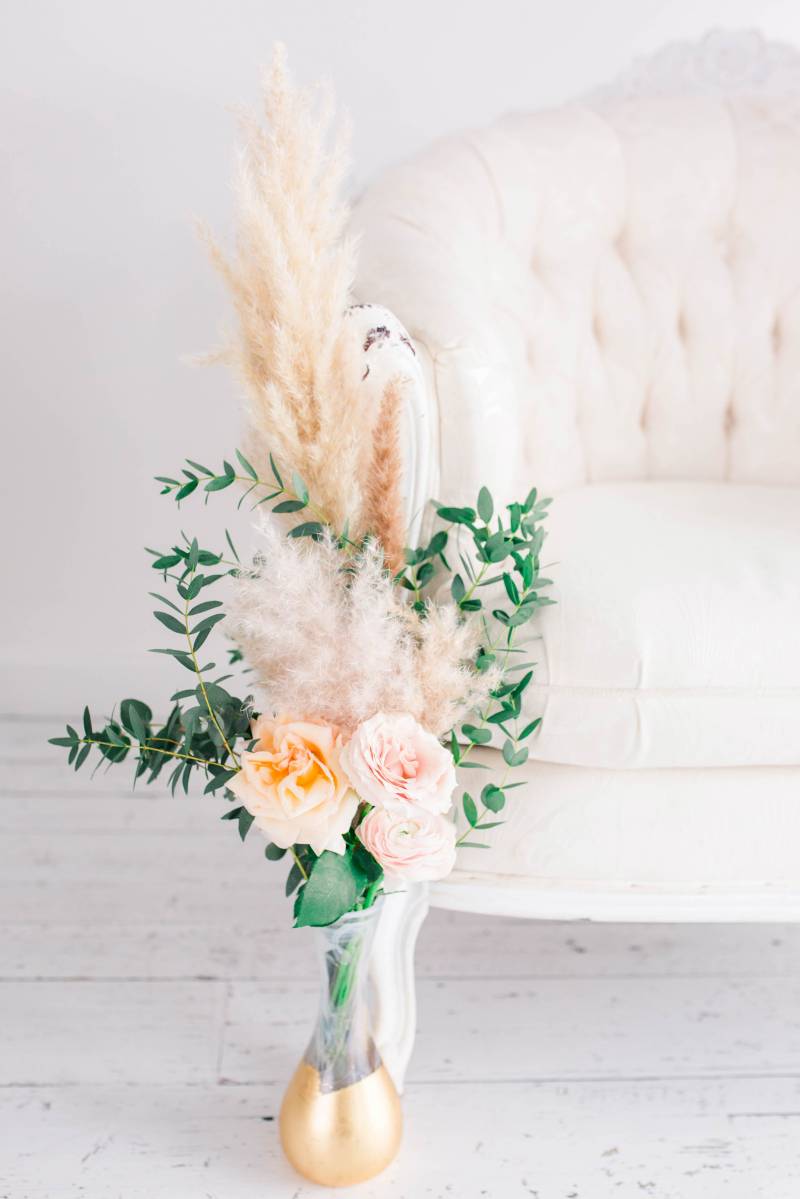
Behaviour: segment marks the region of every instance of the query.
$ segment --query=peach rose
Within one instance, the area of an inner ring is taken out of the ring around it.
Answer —
[[[445,817],[422,808],[408,805],[401,814],[385,808],[373,808],[357,829],[357,834],[362,843],[383,868],[388,877],[407,882],[439,880],[451,872],[456,858],[456,831],[454,823]]]
[[[342,754],[342,763],[354,788],[362,799],[377,807],[390,808],[399,813],[412,804],[433,813],[444,813],[450,808],[456,781],[455,769],[451,755],[430,732],[426,730],[408,713],[391,714],[377,713],[357,727]]]
[[[308,721],[274,720],[262,715],[255,723],[252,734],[258,741],[257,749],[241,753],[241,770],[227,785],[254,818],[255,825],[280,847],[287,848],[296,843],[310,845],[317,855],[327,850],[343,854],[345,847],[343,835],[349,828],[358,806],[358,797],[351,789],[340,763],[342,737],[335,727]]]

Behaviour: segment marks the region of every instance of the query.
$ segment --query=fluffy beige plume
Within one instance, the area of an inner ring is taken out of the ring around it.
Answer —
[[[361,384],[361,349],[348,332],[345,316],[355,269],[354,248],[345,233],[349,209],[338,197],[345,166],[345,136],[340,132],[331,150],[325,148],[331,120],[331,104],[318,105],[312,92],[293,88],[287,74],[285,49],[278,45],[264,87],[264,128],[253,115],[242,118],[243,142],[236,181],[237,231],[235,255],[229,260],[209,236],[212,256],[231,293],[238,318],[238,335],[223,356],[234,365],[244,384],[248,398],[247,450],[252,461],[267,475],[270,451],[289,473],[297,470],[308,486],[314,502],[334,528],[341,529],[347,520],[357,533],[363,530],[362,486],[370,456],[375,413]]]
[[[422,619],[407,605],[385,569],[380,547],[370,542],[356,558],[345,559],[334,540],[288,539],[272,520],[264,522],[261,532],[263,539],[255,570],[236,579],[227,627],[256,673],[265,708],[275,713],[321,719],[349,730],[379,710],[409,712],[439,737],[487,700],[495,679],[475,672],[470,665],[479,641],[479,628],[471,622],[461,624],[454,609],[433,607]]]
[[[463,619],[451,603],[431,605],[425,619],[419,622],[419,644],[416,656],[416,672],[421,690],[421,705],[417,717],[423,725],[441,736],[486,705],[490,691],[500,683],[501,671],[493,667],[484,672],[477,672],[471,667],[481,642],[483,625],[475,618]]]
[[[395,573],[403,567],[406,532],[402,491],[402,461],[400,444],[402,380],[389,381],[385,388],[374,429],[372,451],[366,479],[364,509],[364,525],[380,542],[383,547],[387,566]]]

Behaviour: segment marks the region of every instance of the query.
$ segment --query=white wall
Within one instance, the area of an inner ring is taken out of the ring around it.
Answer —
[[[484,121],[505,110],[558,100],[614,75],[633,56],[713,26],[759,26],[768,34],[800,43],[800,9],[794,0],[478,0],[410,0],[394,5],[369,0],[95,0],[6,0],[0,32],[3,180],[1,226],[5,244],[0,281],[4,351],[3,549],[0,710],[61,714],[92,698],[100,708],[118,695],[163,693],[175,675],[145,649],[159,643],[147,590],[154,585],[141,546],[168,544],[180,525],[171,502],[159,498],[150,476],[175,469],[184,455],[217,461],[237,443],[237,405],[234,387],[220,370],[192,370],[180,356],[213,346],[227,303],[193,236],[191,214],[201,214],[223,233],[229,228],[229,174],[234,122],[226,106],[256,100],[259,69],[276,38],[286,40],[296,73],[305,81],[327,75],[354,119],[355,182],[445,131]],[[212,511],[188,505],[180,517],[185,527],[217,531],[228,505],[220,496]]]

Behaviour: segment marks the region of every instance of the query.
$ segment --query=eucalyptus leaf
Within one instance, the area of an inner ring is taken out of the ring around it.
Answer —
[[[288,534],[290,538],[299,538],[306,537],[319,538],[323,535],[324,529],[322,524],[317,521],[308,521],[292,528]]]
[[[292,478],[292,486],[295,494],[302,503],[303,507],[307,505],[309,501],[309,493],[306,484],[298,473],[294,472]]]
[[[207,616],[196,625],[191,631],[193,635],[206,631],[210,631],[213,627],[226,618],[225,612],[218,612],[211,615]]]
[[[292,499],[283,501],[275,506],[273,510],[275,513],[282,514],[291,513],[299,511],[306,507],[306,502],[299,499]]]
[[[211,609],[222,606],[222,601],[218,600],[207,600],[209,601],[204,601],[190,609],[188,615],[193,617]]]
[[[485,786],[481,794],[481,800],[485,808],[495,813],[501,811],[505,804],[505,796],[503,790],[495,784],[490,783]]]
[[[187,464],[202,475],[209,476],[213,475],[213,471],[207,467],[192,460],[187,458],[186,460]]]
[[[303,881],[303,875],[296,861],[292,866],[287,877],[285,887],[285,893],[288,898]]]
[[[466,507],[445,507],[438,507],[438,515],[442,520],[458,524],[471,524],[475,521],[476,513],[473,509]]]
[[[255,469],[238,448],[237,448],[235,452],[237,458],[245,471],[254,481],[258,482],[259,477]]]
[[[225,474],[221,476],[215,476],[207,481],[204,488],[206,492],[215,492],[228,487],[235,481],[235,474]]]
[[[487,524],[491,521],[494,510],[493,500],[491,494],[484,485],[479,492],[477,500],[477,508],[478,514],[483,521]]]
[[[280,488],[283,488],[283,481],[279,472],[272,453],[270,452],[269,457],[270,466],[277,483]]]
[[[246,808],[242,807],[238,816],[238,825],[239,835],[242,841],[244,841],[254,821],[254,817]]]
[[[307,882],[303,886],[296,911],[296,926],[326,926],[336,921],[354,906],[358,892],[357,880],[350,857],[346,854],[337,854],[325,850],[314,863]]]
[[[490,730],[477,727],[470,724],[464,724],[462,727],[462,733],[468,740],[474,744],[483,745],[489,743],[492,735]]]
[[[157,593],[153,593],[149,593],[151,597],[156,599],[165,604],[180,615],[182,615],[181,609],[171,600]]]
[[[465,792],[462,798],[462,804],[465,817],[471,827],[476,826],[478,819],[478,814],[476,805],[471,795]]]
[[[179,502],[190,495],[198,486],[198,479],[195,477],[191,477],[176,493],[175,498],[177,502]]]
[[[155,610],[153,614],[157,620],[168,629],[173,632],[183,635],[186,632],[184,624],[175,617],[168,613]]]

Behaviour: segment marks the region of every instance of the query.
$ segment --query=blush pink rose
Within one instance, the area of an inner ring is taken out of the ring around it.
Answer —
[[[391,714],[377,713],[357,727],[342,753],[342,763],[354,788],[362,799],[374,806],[388,808],[401,812],[410,805],[416,805],[432,813],[444,813],[450,808],[456,781],[455,769],[451,755],[429,731],[425,730],[410,714]]]
[[[359,802],[341,765],[342,736],[335,727],[308,721],[273,720],[263,715],[254,725],[253,735],[258,741],[257,748],[240,754],[241,770],[227,785],[253,817],[255,825],[282,849],[295,844],[308,844],[317,855],[327,850],[342,854],[345,849],[343,834],[349,829]]]
[[[408,805],[403,812],[374,807],[358,827],[357,834],[362,843],[383,868],[388,878],[406,882],[434,881],[443,878],[452,870],[456,856],[456,831],[454,823],[445,817],[422,808]]]

